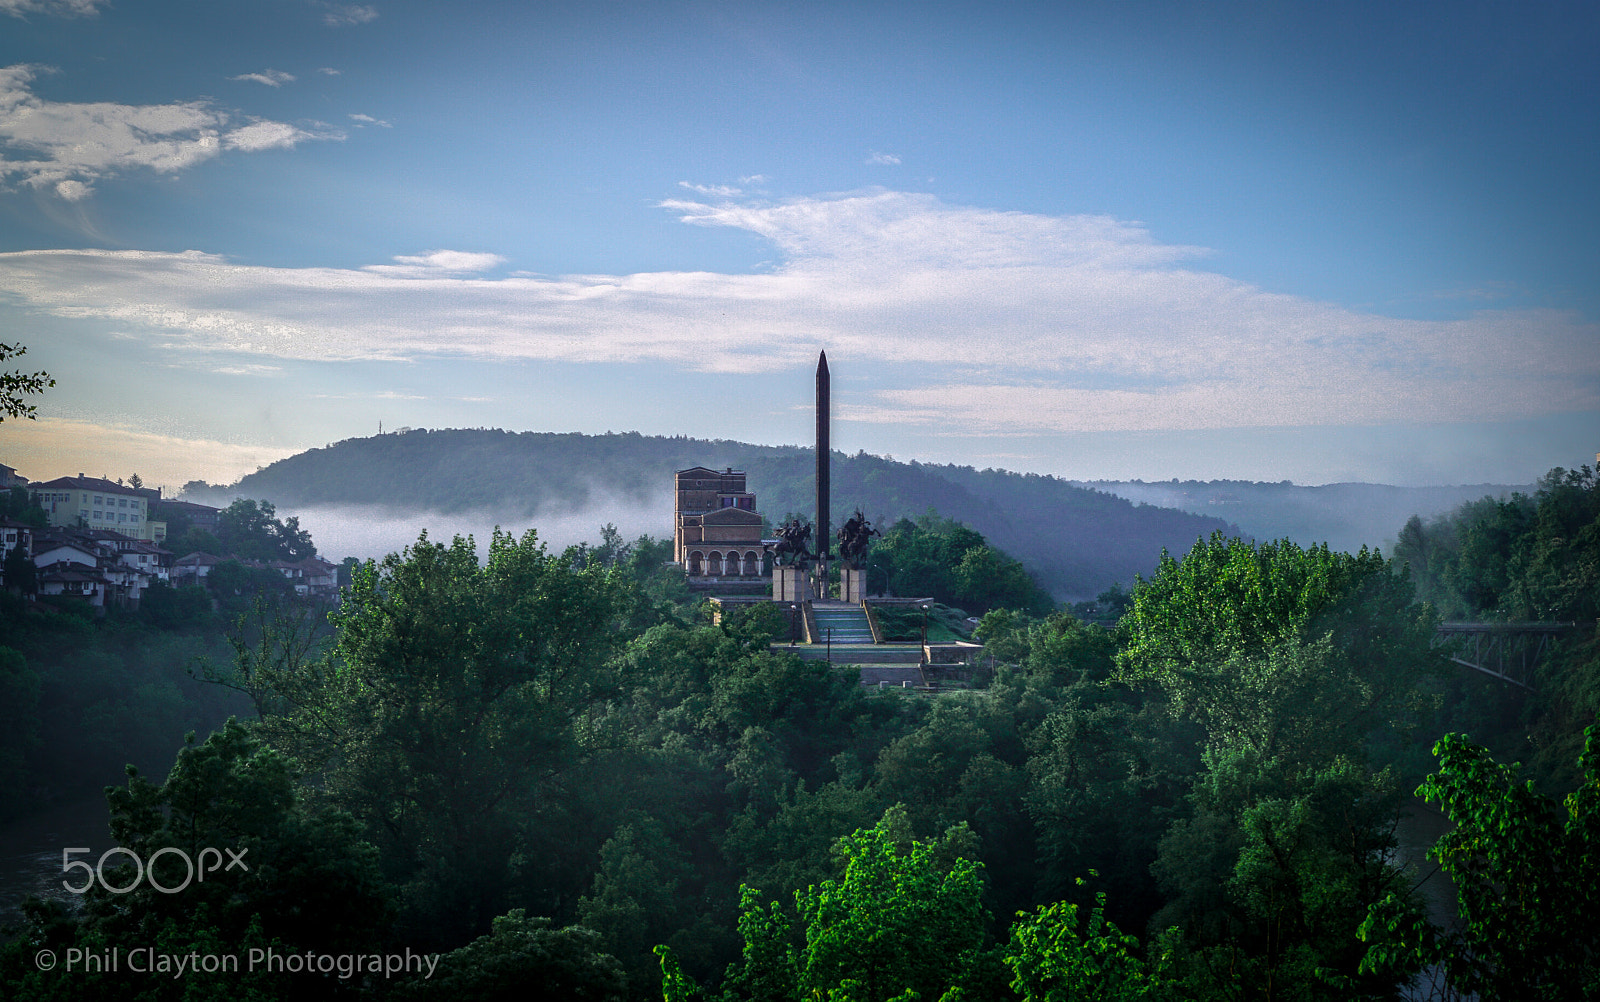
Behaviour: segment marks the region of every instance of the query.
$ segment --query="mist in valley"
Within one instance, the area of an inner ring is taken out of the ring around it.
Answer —
[[[626,540],[643,535],[670,539],[672,528],[672,499],[665,491],[647,500],[593,493],[586,505],[568,510],[545,509],[534,513],[487,507],[451,512],[397,506],[346,504],[278,508],[279,517],[298,516],[301,528],[309,531],[321,556],[336,563],[346,557],[376,560],[414,544],[424,531],[431,541],[448,542],[456,536],[473,536],[482,558],[495,528],[521,537],[530,527],[552,552],[581,543],[599,543],[602,526],[613,524]]]

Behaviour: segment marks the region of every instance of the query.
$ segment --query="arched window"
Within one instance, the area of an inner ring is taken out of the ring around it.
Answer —
[[[707,573],[712,576],[720,576],[723,572],[721,552],[716,551],[712,551],[709,556]]]
[[[758,557],[755,551],[747,551],[744,558],[743,574],[746,576],[756,576],[759,572],[759,564]]]
[[[696,550],[689,553],[688,570],[689,576],[699,576],[702,572],[702,555],[700,551]]]

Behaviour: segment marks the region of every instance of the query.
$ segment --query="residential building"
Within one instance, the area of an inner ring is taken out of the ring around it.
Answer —
[[[65,477],[28,486],[30,494],[44,510],[52,526],[112,530],[137,539],[154,542],[165,538],[165,523],[150,517],[149,508],[150,502],[145,491],[100,478],[88,478],[81,474],[76,477]]]
[[[39,594],[47,596],[63,596],[82,600],[95,609],[105,608],[108,586],[107,580],[94,566],[68,561],[61,561],[39,569]]]
[[[32,538],[35,528],[29,524],[8,518],[0,517],[0,560],[12,550],[20,545],[25,555],[32,556]]]
[[[175,587],[203,585],[212,570],[219,564],[225,562],[223,558],[204,552],[196,551],[173,561],[169,572],[171,584]]]

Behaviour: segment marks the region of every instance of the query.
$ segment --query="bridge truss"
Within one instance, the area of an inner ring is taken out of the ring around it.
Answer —
[[[1573,622],[1454,622],[1440,624],[1438,634],[1441,641],[1456,641],[1460,646],[1451,661],[1532,692],[1536,667],[1548,655],[1557,639],[1578,626]]]

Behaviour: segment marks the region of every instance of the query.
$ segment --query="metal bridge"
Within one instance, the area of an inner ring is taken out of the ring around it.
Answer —
[[[1548,656],[1555,640],[1578,627],[1577,622],[1452,622],[1439,624],[1438,635],[1442,641],[1460,641],[1461,647],[1451,660],[1455,663],[1533,692],[1534,671],[1541,660]]]

